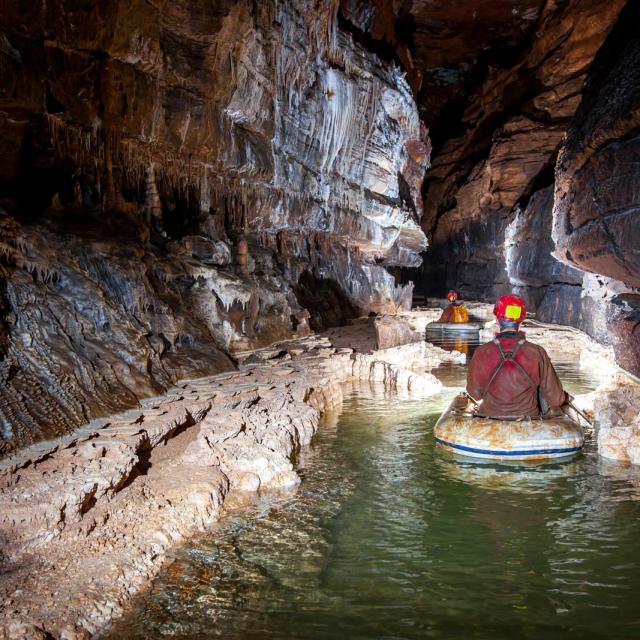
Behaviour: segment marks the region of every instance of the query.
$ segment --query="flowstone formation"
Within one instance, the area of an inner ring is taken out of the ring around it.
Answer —
[[[141,397],[163,391],[181,377],[214,373],[236,366],[227,354],[334,324],[363,313],[393,311],[411,306],[411,286],[398,286],[386,267],[418,266],[427,243],[419,224],[422,211],[421,186],[431,149],[410,89],[399,66],[379,59],[339,26],[339,3],[302,0],[260,2],[195,0],[158,4],[140,0],[90,3],[54,1],[43,4],[3,2],[0,30],[0,226],[0,455],[13,447],[65,432],[92,417],[129,407]]]
[[[368,317],[359,322],[324,334],[286,341],[241,355],[239,370],[182,382],[163,395],[145,400],[135,409],[94,421],[61,438],[29,446],[0,461],[0,559],[3,579],[0,583],[0,638],[84,640],[93,636],[115,617],[134,593],[147,585],[176,544],[212,527],[229,493],[289,489],[301,481],[294,464],[301,447],[308,445],[324,413],[340,406],[344,382],[361,380],[410,397],[428,397],[441,391],[442,383],[429,371],[444,362],[458,362],[461,354],[451,354],[420,340],[378,351],[380,333]],[[386,336],[413,340],[409,318],[388,318]]]

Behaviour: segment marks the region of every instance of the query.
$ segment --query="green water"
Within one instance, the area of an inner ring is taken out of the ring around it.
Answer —
[[[177,552],[175,561],[164,570],[151,592],[137,598],[129,614],[110,631],[109,638],[364,639],[640,638],[640,491],[626,471],[598,460],[591,444],[580,457],[569,462],[534,466],[506,466],[465,461],[435,448],[431,431],[436,419],[465,377],[463,367],[450,366],[437,372],[449,386],[438,398],[410,399],[369,386],[350,388],[340,418],[326,420],[312,444],[300,457],[301,486],[294,492],[261,494],[246,507],[224,518],[215,529]],[[591,389],[597,380],[571,362],[557,365],[567,388],[574,393]]]

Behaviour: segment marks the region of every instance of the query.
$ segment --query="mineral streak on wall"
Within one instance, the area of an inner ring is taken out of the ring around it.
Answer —
[[[255,2],[194,0],[159,3],[142,0],[16,2],[0,1],[0,368],[0,453],[17,445],[60,433],[95,416],[129,406],[142,396],[160,392],[177,378],[233,368],[227,353],[341,321],[353,314],[409,307],[412,286],[398,286],[385,266],[419,266],[426,241],[420,226],[422,206],[420,191],[431,148],[408,85],[398,67],[381,61],[338,27],[338,2],[301,0]]]

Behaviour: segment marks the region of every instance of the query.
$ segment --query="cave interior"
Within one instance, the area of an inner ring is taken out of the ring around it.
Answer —
[[[640,3],[633,0],[267,0],[178,0],[168,3],[125,0],[2,0],[0,8],[0,453],[65,433],[91,419],[131,407],[142,398],[162,393],[178,380],[235,369],[234,354],[342,324],[358,316],[396,313],[427,297],[440,298],[453,287],[467,300],[490,302],[506,291],[521,294],[538,320],[577,327],[614,350],[620,367],[640,376]]]

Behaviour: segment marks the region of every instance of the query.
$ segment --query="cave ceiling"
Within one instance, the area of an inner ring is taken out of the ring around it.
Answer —
[[[421,115],[427,124],[434,130],[447,119],[447,110],[464,101],[470,87],[482,79],[488,65],[509,66],[529,40],[540,14],[543,2],[539,0],[475,0],[463,2],[452,2],[445,0],[422,0],[413,2],[410,10],[404,21],[410,23],[409,16],[414,22],[413,44],[415,53],[415,62],[422,73],[422,82],[419,93],[419,103]]]
[[[435,148],[443,141],[451,125],[452,118],[458,115],[471,90],[483,81],[490,66],[511,66],[524,48],[529,44],[546,2],[539,0],[407,0],[403,1],[379,0],[372,2],[365,0],[342,0],[342,14],[356,27],[370,34],[373,40],[395,46],[396,57],[407,72],[408,78],[417,96],[421,118],[428,125]]]

